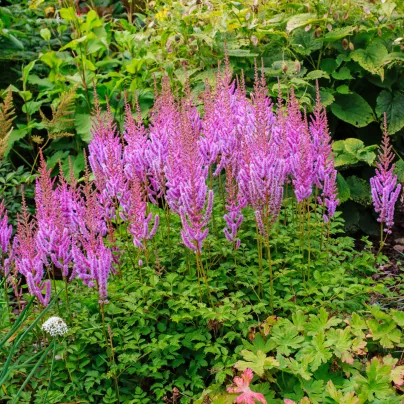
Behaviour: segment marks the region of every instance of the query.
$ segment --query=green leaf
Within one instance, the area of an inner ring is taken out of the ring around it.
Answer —
[[[240,361],[236,362],[235,367],[241,371],[245,370],[245,369],[249,368],[255,373],[260,376],[263,376],[265,370],[275,367],[279,366],[279,362],[274,359],[276,358],[271,357],[267,357],[265,353],[258,350],[256,354],[252,352],[247,350],[242,350],[241,354],[244,360],[245,361]]]
[[[396,162],[395,167],[394,174],[397,175],[398,179],[399,184],[400,183],[404,182],[404,160],[400,160]]]
[[[320,96],[321,102],[324,107],[326,107],[330,105],[334,102],[335,99],[333,93],[331,89],[320,89]]]
[[[396,327],[395,323],[391,321],[383,321],[379,322],[374,319],[370,319],[367,323],[372,333],[372,338],[376,341],[380,341],[380,344],[385,348],[393,348],[394,344],[398,344],[401,339],[401,333]]]
[[[291,40],[291,44],[297,53],[306,56],[310,55],[313,52],[320,49],[322,45],[322,42],[314,37],[314,32],[307,32],[303,29],[297,29],[293,34]]]
[[[324,35],[324,36],[323,40],[327,42],[333,42],[344,38],[351,35],[355,28],[354,26],[347,26],[349,27],[336,28]]]
[[[22,71],[24,73],[22,74],[23,80],[23,86],[24,92],[26,89],[26,84],[28,80],[29,74],[35,65],[36,61],[37,60],[32,60],[28,65],[24,67]]]
[[[229,56],[238,57],[257,57],[260,55],[257,53],[253,53],[249,51],[251,50],[245,49],[230,49],[228,50],[228,54]]]
[[[396,133],[404,127],[404,94],[396,92],[392,92],[384,90],[383,89],[377,98],[376,112],[379,117],[382,118],[385,112],[387,116],[388,128],[388,132],[392,134]]]
[[[302,13],[304,14],[299,14],[291,17],[288,21],[286,27],[286,31],[290,33],[291,32],[295,29],[309,24],[317,20],[316,16],[315,14],[307,13]]]
[[[353,154],[355,155],[361,150],[364,148],[364,143],[360,140],[356,138],[349,138],[344,141],[345,148],[348,152]]]
[[[342,94],[350,94],[353,92],[349,89],[348,85],[344,85],[346,84],[339,86],[336,88],[337,93]]]
[[[48,28],[44,28],[40,30],[40,34],[42,38],[46,41],[49,41],[51,37],[51,33],[49,29]]]
[[[61,18],[65,20],[67,22],[71,21],[77,18],[76,15],[75,11],[73,7],[68,7],[70,8],[61,8],[59,12]]]
[[[322,307],[321,307],[317,316],[312,314],[310,316],[310,322],[305,325],[305,329],[308,335],[314,335],[318,332],[323,331],[340,323],[342,320],[338,319],[334,317],[329,318],[327,311]]]
[[[330,77],[327,73],[321,70],[316,70],[309,72],[306,76],[306,78],[310,80],[315,80],[321,78],[325,78],[329,79]]]
[[[289,356],[292,350],[299,349],[304,340],[304,337],[299,335],[298,329],[296,327],[287,325],[288,326],[283,326],[275,325],[272,330],[272,335],[270,339],[275,345],[278,353],[284,355]]]
[[[332,74],[332,77],[337,80],[348,80],[353,79],[353,78],[350,72],[349,68],[345,67],[341,67],[338,72],[334,71]]]
[[[362,68],[370,72],[370,73],[379,75],[383,80],[384,73],[383,64],[388,54],[386,47],[380,43],[376,43],[372,42],[366,49],[358,49],[352,52],[351,56],[353,60],[357,62]]]
[[[340,200],[340,204],[350,199],[350,188],[348,184],[340,173],[338,173],[337,176],[338,199]]]
[[[92,123],[90,114],[85,112],[79,112],[77,111],[75,115],[75,127],[76,131],[80,136],[83,141],[88,142],[91,140],[91,129]]]
[[[392,315],[393,319],[396,323],[398,325],[402,328],[404,328],[404,312],[402,311],[392,310]]]
[[[372,109],[368,103],[357,93],[350,94],[335,94],[335,102],[331,106],[331,110],[336,117],[357,127],[362,127],[367,126],[370,122],[374,121],[374,117]]]

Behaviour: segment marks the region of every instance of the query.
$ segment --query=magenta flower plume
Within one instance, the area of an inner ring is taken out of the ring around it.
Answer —
[[[397,184],[397,176],[393,174],[395,165],[392,162],[394,157],[387,128],[387,119],[385,113],[384,118],[384,131],[381,148],[379,150],[378,161],[376,165],[376,175],[370,179],[371,190],[374,207],[379,216],[377,220],[384,226],[384,231],[390,234],[394,221],[394,211],[395,205],[401,190],[401,184]]]
[[[78,247],[78,243],[74,243],[72,252],[76,268],[74,269],[78,274],[78,278],[82,280],[84,284],[91,288],[96,286],[99,294],[99,303],[103,304],[108,302],[107,297],[108,297],[107,286],[109,275],[113,269],[112,265],[113,259],[111,250],[105,246],[104,242],[101,236],[95,236],[91,239],[85,240],[83,242],[83,251]]]
[[[257,68],[253,98],[253,104],[255,111],[255,126],[253,135],[250,137],[244,136],[242,144],[241,162],[241,166],[238,179],[243,196],[254,209],[258,226],[261,234],[266,234],[268,226],[276,220],[280,210],[283,196],[283,186],[285,179],[285,166],[284,159],[280,158],[279,147],[279,141],[276,136],[275,127],[276,127],[275,116],[272,111],[272,105],[267,95],[267,89],[263,73],[259,78]]]
[[[102,114],[98,100],[96,97],[94,120],[93,118],[92,134],[93,138],[89,146],[89,155],[88,159],[94,175],[96,185],[100,193],[100,202],[104,207],[105,211],[111,220],[115,215],[116,202],[120,202],[125,211],[127,198],[128,184],[124,171],[125,165],[122,142],[116,130],[112,115],[108,107],[107,112]]]
[[[46,164],[41,151],[40,154],[40,161],[39,176],[36,183],[36,196],[35,194],[37,226],[36,242],[38,251],[41,255],[44,265],[49,266],[52,264],[57,268],[61,270],[64,277],[69,276],[69,265],[72,261],[71,248],[71,235],[63,216],[58,192],[53,190],[54,180],[51,179],[51,170],[47,170]]]
[[[313,180],[318,189],[322,190],[322,196],[318,198],[319,204],[324,204],[327,210],[323,216],[325,222],[328,222],[330,218],[334,216],[337,207],[339,202],[337,198],[338,192],[336,184],[337,171],[334,166],[334,156],[332,152],[332,141],[329,132],[326,112],[325,108],[321,105],[319,87],[317,82],[316,89],[316,106],[310,122],[309,128],[313,143],[314,159],[314,176]]]
[[[126,105],[125,110],[125,119],[124,138],[127,144],[124,149],[125,172],[126,178],[130,181],[134,180],[135,175],[140,179],[142,183],[147,184],[148,166],[146,158],[146,151],[148,146],[147,133],[142,120],[138,103],[136,103],[137,109],[136,117],[133,116],[129,104]]]
[[[47,306],[50,300],[51,290],[50,280],[43,281],[44,271],[44,266],[40,251],[37,248],[36,238],[37,230],[35,221],[31,219],[23,196],[22,207],[22,213],[18,215],[17,232],[13,241],[13,254],[17,271],[25,277],[27,282],[28,288],[30,294],[37,297],[38,301],[44,306]]]
[[[312,140],[309,131],[307,121],[301,114],[299,104],[295,96],[293,87],[292,86],[288,107],[288,114],[286,126],[288,147],[289,147],[290,171],[297,201],[300,202],[310,197],[314,181],[314,152]]]
[[[183,101],[181,111],[180,133],[181,135],[178,139],[181,149],[180,160],[176,161],[170,158],[168,163],[181,165],[181,176],[175,180],[179,190],[178,209],[183,227],[181,231],[182,239],[185,245],[189,248],[201,253],[203,240],[207,237],[209,230],[207,226],[212,212],[213,204],[213,191],[209,191],[206,182],[208,174],[208,167],[204,164],[204,160],[198,149],[198,142],[200,138],[200,126],[194,123],[197,122],[196,115],[196,111],[192,104],[189,95],[187,99]],[[172,179],[167,183],[171,184],[175,181]]]
[[[166,183],[165,170],[169,153],[169,143],[171,138],[176,136],[179,126],[179,114],[177,106],[170,88],[169,78],[165,76],[162,83],[162,90],[160,95],[156,96],[156,101],[152,113],[148,147],[145,153],[146,160],[149,166],[150,174],[150,184],[156,197],[161,197],[165,192]]]
[[[227,388],[228,393],[242,393],[236,398],[235,403],[253,404],[257,401],[263,404],[268,404],[263,394],[254,392],[251,390],[250,385],[254,375],[251,369],[247,368],[240,377],[234,377],[234,382],[235,386]]]
[[[227,226],[223,229],[226,239],[234,244],[235,249],[238,249],[240,245],[240,240],[237,236],[238,229],[239,229],[243,221],[243,217],[242,210],[246,205],[246,200],[242,196],[239,190],[238,186],[236,182],[236,178],[233,167],[229,167],[228,171],[226,173],[226,189],[227,193],[226,202],[226,210],[227,212],[224,216],[225,221]]]
[[[141,249],[145,249],[144,241],[152,239],[157,231],[159,223],[159,216],[155,214],[154,220],[154,224],[150,230],[150,223],[153,217],[152,213],[147,214],[147,205],[145,193],[141,187],[139,179],[135,176],[132,182],[132,186],[130,190],[130,208],[128,216],[129,225],[128,230],[133,237],[133,241],[135,246]]]

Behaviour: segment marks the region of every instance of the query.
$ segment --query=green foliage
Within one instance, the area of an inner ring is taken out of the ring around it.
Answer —
[[[285,398],[300,400],[305,394],[314,402],[325,395],[327,381],[332,380],[336,390],[329,394],[348,398],[353,391],[371,395],[366,389],[371,376],[365,372],[367,357],[401,343],[402,315],[397,309],[387,313],[366,307],[370,294],[384,295],[388,291],[381,285],[375,284],[370,276],[374,271],[374,256],[367,250],[356,252],[353,239],[341,236],[343,222],[338,216],[329,226],[329,239],[322,223],[320,206],[311,205],[310,228],[298,218],[296,208],[286,199],[279,222],[269,236],[275,280],[275,315],[269,314],[270,284],[267,259],[263,258],[264,272],[260,273],[253,211],[247,211],[241,234],[241,248],[235,251],[219,230],[225,224],[222,215],[223,205],[218,201],[214,205],[217,221],[204,245],[203,263],[207,271],[207,284],[198,283],[195,260],[180,243],[179,218],[171,216],[171,242],[167,244],[167,228],[164,221],[159,235],[142,258],[146,262],[141,268],[136,264],[138,257],[126,240],[126,228],[117,229],[118,243],[122,253],[121,277],[114,275],[108,285],[109,303],[105,305],[106,340],[96,294],[78,281],[68,285],[69,303],[66,299],[63,281],[55,281],[60,299],[48,311],[65,318],[70,330],[66,337],[56,344],[51,383],[51,343],[39,330],[38,315],[42,312],[35,310],[27,315],[19,331],[25,335],[24,339],[9,338],[14,333],[7,319],[1,331],[8,334],[5,345],[0,347],[0,362],[10,358],[5,386],[0,392],[1,401],[11,403],[43,353],[49,352],[22,390],[18,402],[43,402],[45,395],[48,403],[87,401],[97,403],[116,403],[115,380],[119,387],[120,403],[152,403],[173,400],[177,394],[184,403],[197,402],[202,393],[220,402],[234,402],[234,395],[229,395],[219,386],[231,384],[234,373],[233,367],[239,371],[250,367],[264,383],[253,382],[253,388],[275,402]],[[396,365],[390,365],[395,372],[394,378],[401,377]],[[256,286],[262,278],[262,293]]]

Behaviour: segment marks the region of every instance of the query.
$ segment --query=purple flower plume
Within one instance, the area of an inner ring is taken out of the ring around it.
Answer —
[[[321,105],[319,87],[317,82],[316,89],[316,106],[312,116],[309,128],[313,143],[314,157],[314,176],[313,180],[318,189],[322,190],[322,195],[318,198],[318,202],[325,205],[327,210],[323,216],[325,222],[328,222],[330,218],[334,216],[337,207],[339,202],[337,198],[338,192],[336,184],[337,171],[334,166],[334,156],[332,152],[332,143],[328,127],[326,112],[325,108]]]
[[[377,220],[384,225],[384,231],[390,234],[394,221],[394,207],[401,190],[401,184],[397,184],[397,176],[393,174],[395,165],[392,162],[394,157],[387,128],[387,124],[386,113],[384,116],[384,132],[381,147],[379,151],[378,161],[376,165],[376,175],[370,179],[371,190],[374,207],[379,216]]]
[[[12,232],[12,226],[8,224],[8,216],[4,201],[2,200],[0,203],[0,271],[2,271],[3,275],[7,275],[10,270],[9,266],[12,254],[12,250],[10,248],[10,243]]]

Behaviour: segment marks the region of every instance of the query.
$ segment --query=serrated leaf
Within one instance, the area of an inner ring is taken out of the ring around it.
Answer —
[[[357,62],[362,68],[368,71],[373,74],[379,75],[383,79],[384,74],[383,65],[388,53],[387,49],[383,44],[379,43],[372,42],[366,49],[358,49],[352,52],[351,56],[353,60]]]
[[[234,365],[238,370],[242,371],[249,368],[255,373],[260,376],[263,376],[265,370],[275,367],[279,366],[279,362],[272,357],[267,357],[265,353],[259,350],[256,354],[252,352],[247,350],[242,350],[241,354],[244,360],[245,361],[239,361]]]
[[[347,153],[345,154],[341,154],[335,157],[334,159],[334,163],[335,167],[340,167],[340,166],[356,164],[359,161],[358,158],[353,155]]]
[[[374,319],[370,319],[367,323],[372,333],[372,339],[376,341],[380,341],[380,344],[385,348],[393,348],[394,344],[398,344],[401,339],[401,332],[396,327],[395,322],[385,321],[381,321],[380,323]]]
[[[291,40],[291,44],[297,53],[307,56],[313,52],[320,49],[322,45],[322,42],[314,37],[314,32],[307,32],[303,29],[297,29],[293,34]]]
[[[392,310],[391,314],[393,319],[396,323],[398,325],[402,328],[404,328],[404,312],[402,311]]]
[[[368,103],[357,93],[347,94],[349,95],[341,94],[335,94],[335,102],[331,106],[331,110],[336,117],[357,127],[362,127],[366,126],[374,120],[374,117],[372,109]]]
[[[388,125],[388,132],[392,134],[396,133],[404,127],[404,94],[387,91],[383,89],[377,98],[376,112],[379,117],[383,117],[384,113],[386,113]]]

